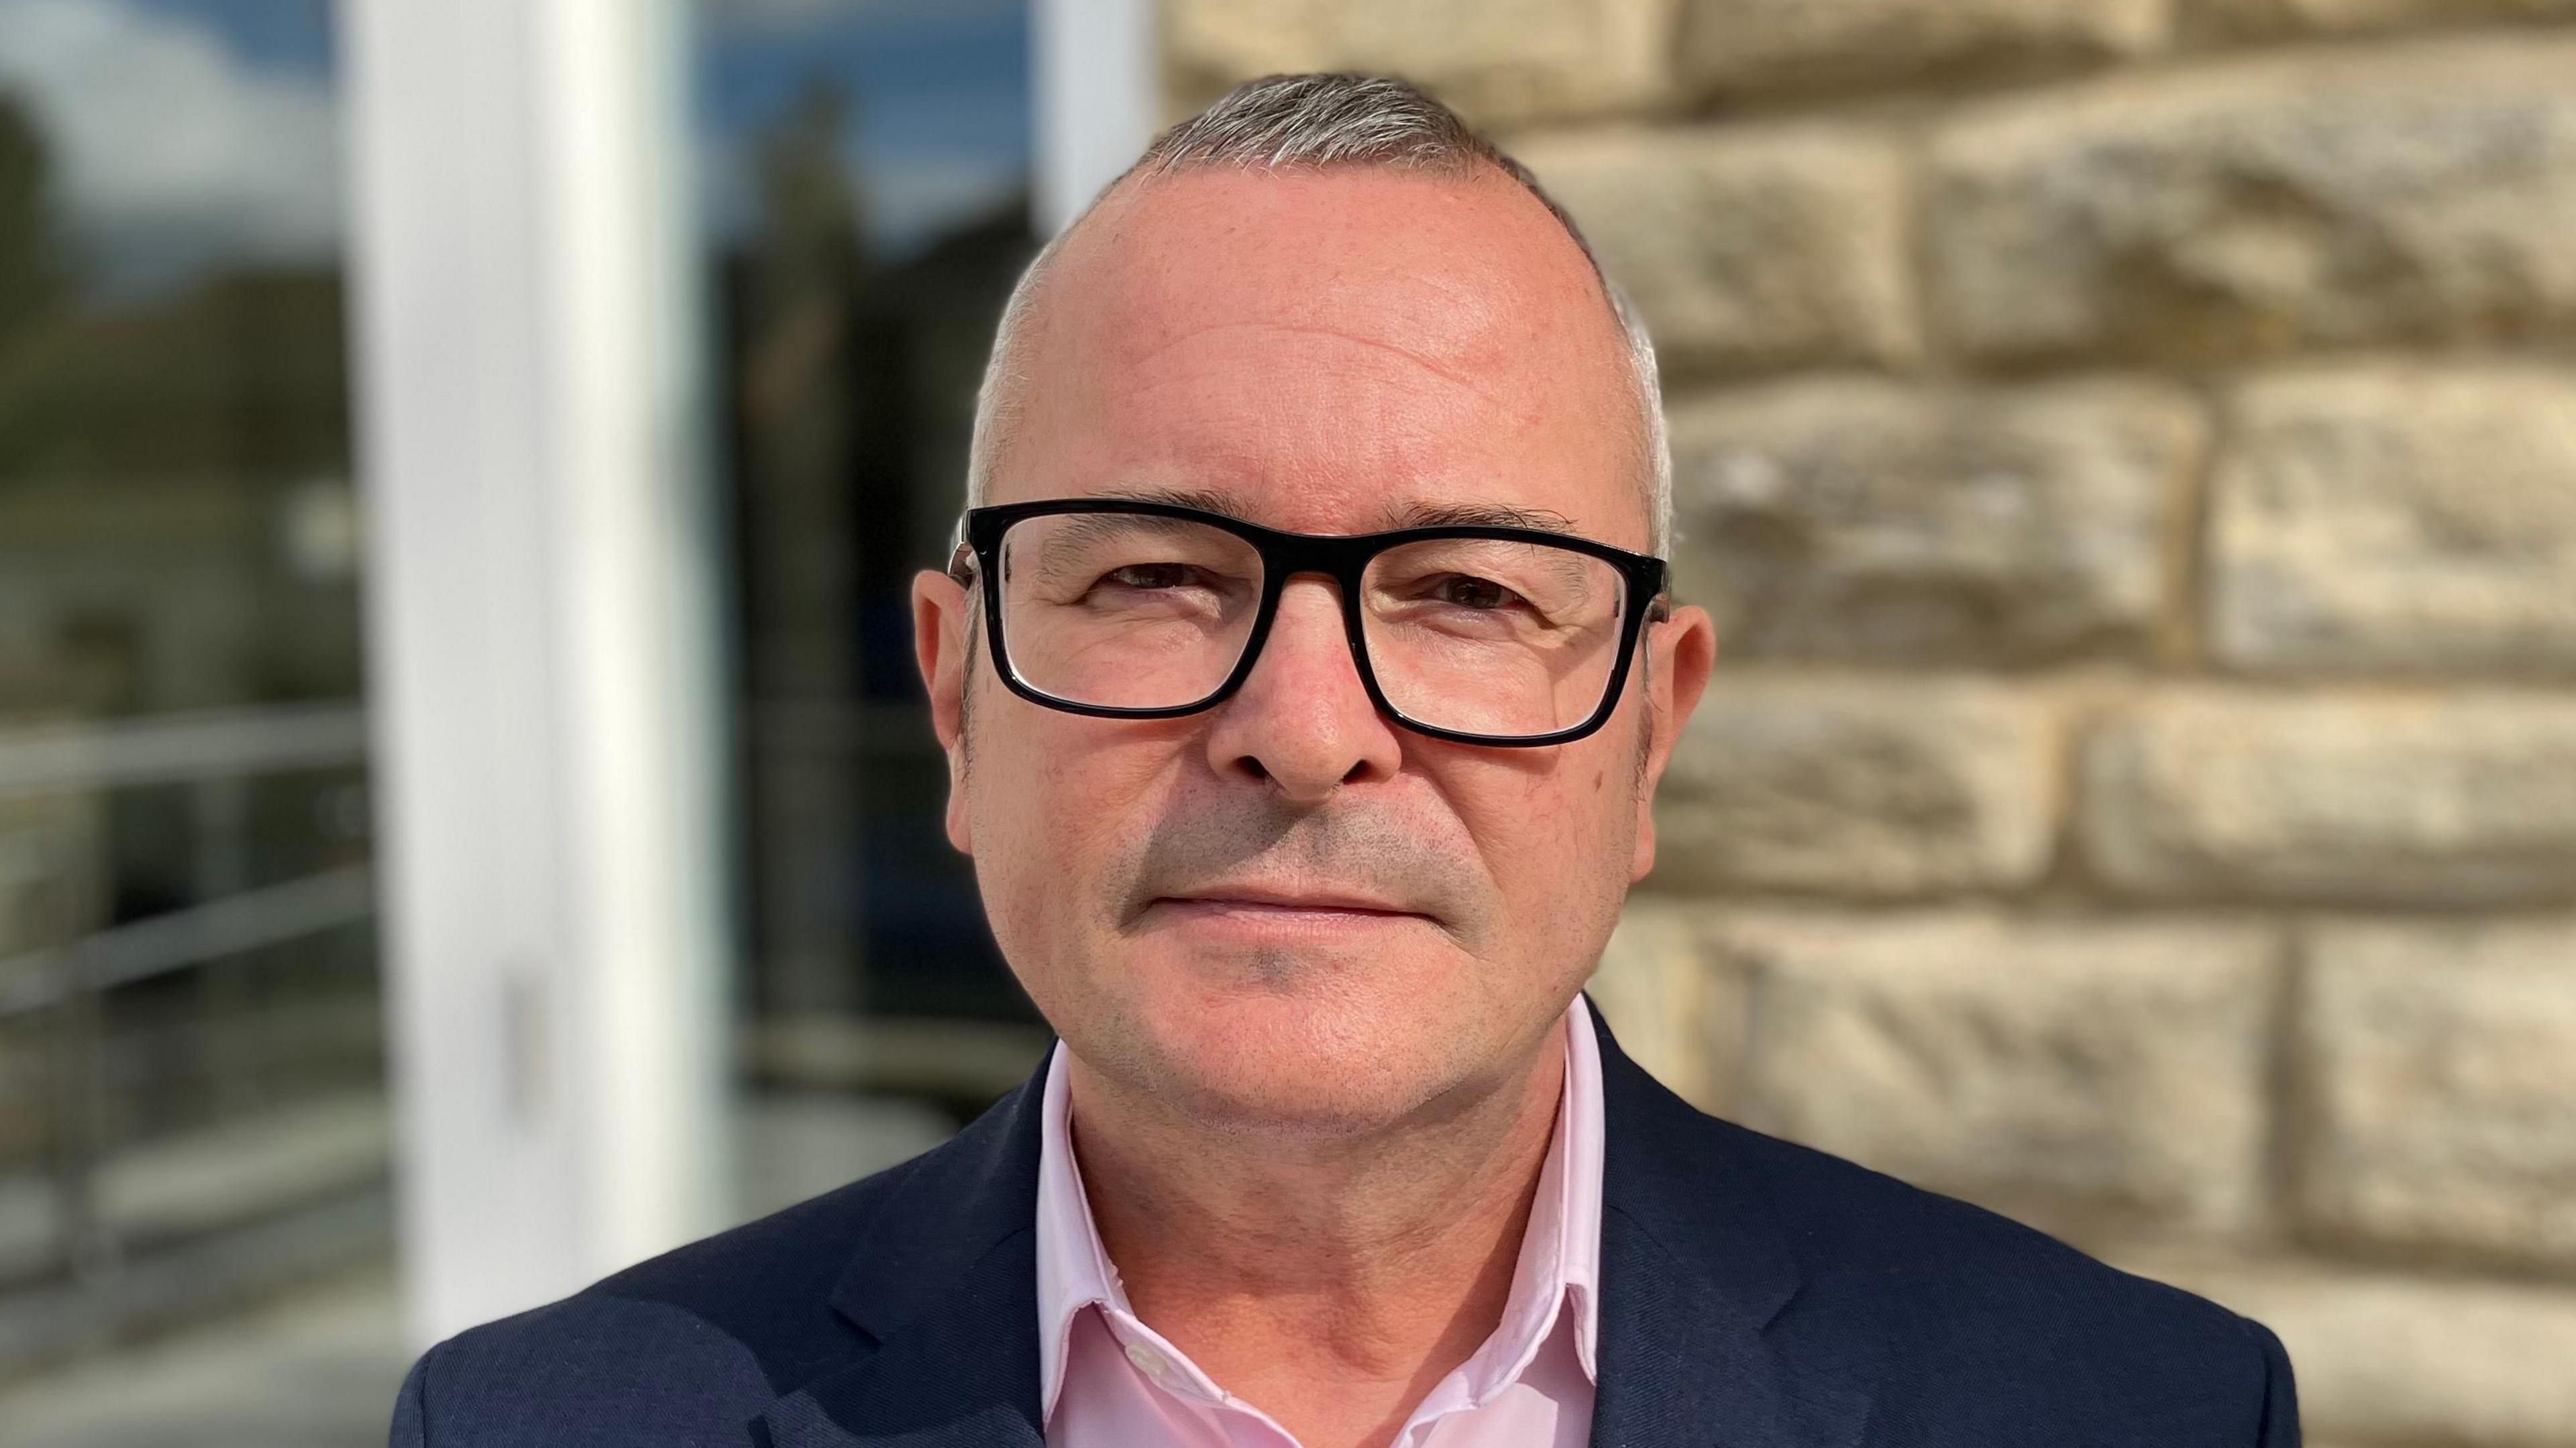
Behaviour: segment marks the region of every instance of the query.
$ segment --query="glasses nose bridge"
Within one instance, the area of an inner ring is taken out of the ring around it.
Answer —
[[[1281,592],[1294,578],[1319,575],[1333,580],[1347,596],[1355,590],[1367,556],[1375,551],[1369,538],[1273,534],[1262,545],[1265,567],[1276,571]]]
[[[1275,534],[1266,539],[1262,548],[1264,567],[1275,575],[1269,582],[1275,626],[1277,609],[1285,603],[1289,586],[1300,578],[1321,578],[1330,582],[1336,595],[1336,611],[1347,623],[1358,596],[1361,578],[1370,552],[1363,539]]]
[[[1276,533],[1262,540],[1263,565],[1273,576],[1267,581],[1268,614],[1254,641],[1255,656],[1245,666],[1246,678],[1272,653],[1291,585],[1301,579],[1321,579],[1335,595],[1327,626],[1339,633],[1352,670],[1366,688],[1371,668],[1355,619],[1361,577],[1374,550],[1363,547],[1361,540]]]
[[[1293,585],[1301,579],[1318,581],[1331,595],[1329,611],[1320,624],[1353,649],[1363,647],[1350,633],[1350,600],[1356,596],[1356,588],[1335,567],[1309,567],[1281,568],[1273,584],[1269,619],[1260,631],[1259,651],[1265,655],[1270,652],[1280,631]],[[1364,667],[1363,661],[1354,656],[1354,666]]]

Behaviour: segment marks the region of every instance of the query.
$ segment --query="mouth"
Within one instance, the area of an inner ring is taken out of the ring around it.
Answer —
[[[1430,921],[1431,916],[1374,897],[1328,893],[1281,892],[1245,887],[1157,897],[1148,903],[1148,913],[1165,913],[1188,918],[1222,918],[1253,922],[1299,923]]]

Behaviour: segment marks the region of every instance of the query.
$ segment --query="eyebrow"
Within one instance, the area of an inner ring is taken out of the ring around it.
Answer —
[[[1390,504],[1382,513],[1382,530],[1424,527],[1463,526],[1515,527],[1576,537],[1577,531],[1571,519],[1553,510],[1468,502],[1438,503]],[[1107,500],[1157,503],[1183,506],[1247,522],[1255,522],[1232,500],[1222,493],[1201,489],[1137,486],[1102,495]]]
[[[1098,496],[1105,501],[1150,503],[1184,507],[1228,517],[1242,522],[1254,522],[1224,494],[1202,489],[1144,486],[1121,488]]]
[[[1576,531],[1571,520],[1554,510],[1525,508],[1496,504],[1460,503],[1417,503],[1391,507],[1386,511],[1387,528],[1458,526],[1484,526],[1513,527],[1573,536]]]

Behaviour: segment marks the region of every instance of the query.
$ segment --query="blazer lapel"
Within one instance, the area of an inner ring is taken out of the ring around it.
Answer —
[[[1619,1050],[1597,1013],[1604,1080],[1606,1137],[1598,1372],[1592,1448],[1843,1448],[1859,1440],[1869,1408],[1868,1374],[1846,1354],[1804,1353],[1773,1330],[1800,1291],[1800,1270],[1775,1207],[1723,1145],[1737,1129],[1711,1122],[1657,1083]]]
[[[926,1156],[889,1198],[867,1249],[850,1263],[832,1293],[833,1307],[874,1340],[863,1358],[776,1400],[755,1423],[768,1448],[1041,1448],[1034,1232],[1044,1063],[1037,1074],[947,1144]]]

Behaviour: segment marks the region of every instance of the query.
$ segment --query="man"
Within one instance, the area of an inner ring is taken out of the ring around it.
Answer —
[[[397,1445],[1054,1445],[1058,1448],[1565,1448],[1569,1445],[2295,1445],[2290,1366],[2265,1329],[1977,1210],[1697,1114],[1629,1064],[1579,996],[1630,886],[1654,861],[1651,794],[1713,664],[1709,617],[1662,596],[1670,484],[1651,356],[1571,227],[1522,172],[1428,98],[1398,83],[1314,75],[1255,82],[1168,134],[1033,266],[1006,314],[979,411],[968,513],[951,566],[916,585],[916,644],[950,770],[949,836],[972,857],[1001,949],[1062,1040],[1032,1079],[951,1143],[910,1163],[442,1345],[415,1367],[394,1420]]]

